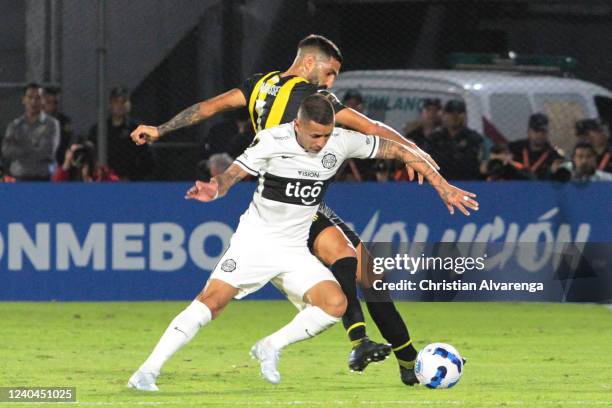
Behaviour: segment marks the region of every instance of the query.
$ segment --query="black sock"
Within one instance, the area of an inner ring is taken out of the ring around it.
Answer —
[[[387,290],[376,290],[372,288],[364,289],[364,294],[369,312],[373,320],[379,329],[384,338],[392,345],[394,353],[400,365],[409,368],[413,368],[417,353],[413,345],[407,328],[401,316],[397,310]]]
[[[340,285],[347,299],[347,308],[342,320],[345,328],[350,339],[354,346],[358,344],[366,337],[366,331],[363,313],[357,294],[356,285],[356,277],[357,259],[354,257],[346,257],[336,261],[330,268],[334,276]]]

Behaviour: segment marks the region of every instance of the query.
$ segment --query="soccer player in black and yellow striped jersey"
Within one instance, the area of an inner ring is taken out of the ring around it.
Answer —
[[[255,75],[247,80],[242,86],[196,104],[181,112],[169,121],[157,127],[141,125],[130,135],[136,144],[141,144],[153,142],[177,129],[196,124],[226,110],[248,107],[255,132],[294,120],[302,98],[317,92],[323,92],[332,103],[336,114],[336,123],[365,134],[375,135],[409,146],[424,159],[436,166],[428,155],[391,128],[342,105],[333,94],[328,92],[339,73],[342,62],[342,55],[335,44],[323,36],[309,35],[299,43],[297,55],[292,65],[285,71],[277,71]],[[372,279],[362,275],[361,260],[367,258],[367,252],[357,235],[328,207],[322,204],[312,225],[308,244],[314,254],[329,267],[340,284],[348,300],[348,307],[343,322],[353,346],[349,359],[349,367],[356,371],[363,371],[369,362],[383,360],[393,350],[399,363],[401,379],[407,386],[417,383],[413,370],[416,352],[406,326],[387,292],[374,290],[371,286]],[[370,314],[381,332],[390,345],[376,343],[367,338],[364,317],[356,292],[356,279],[362,285]],[[414,171],[408,167],[410,178],[414,178]],[[423,182],[420,173],[418,182]]]

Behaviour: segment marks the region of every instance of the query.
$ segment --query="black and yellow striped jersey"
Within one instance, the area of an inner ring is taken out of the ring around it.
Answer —
[[[306,79],[295,76],[281,77],[280,70],[263,74],[257,74],[247,79],[240,88],[247,102],[247,106],[255,132],[292,121],[296,117],[299,106],[303,98],[318,92],[327,95],[336,113],[345,107],[333,94],[310,83]]]

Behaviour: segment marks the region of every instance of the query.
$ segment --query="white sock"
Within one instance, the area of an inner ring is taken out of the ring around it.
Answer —
[[[292,321],[276,332],[266,338],[271,346],[279,350],[289,345],[315,336],[339,321],[341,320],[328,314],[318,307],[314,306],[310,306],[299,312]]]
[[[194,300],[189,306],[174,318],[145,362],[141,365],[140,370],[144,372],[151,372],[157,375],[166,361],[177,351],[191,340],[199,330],[203,326],[212,320],[211,310],[204,304],[198,300]]]

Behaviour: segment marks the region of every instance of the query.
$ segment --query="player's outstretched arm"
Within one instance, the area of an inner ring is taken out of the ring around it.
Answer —
[[[412,149],[415,153],[420,155],[439,171],[440,168],[430,155],[421,149],[413,142],[407,139],[389,126],[381,122],[375,121],[360,113],[350,108],[346,108],[339,111],[336,115],[336,121],[340,124],[355,130],[361,133],[378,136],[383,139],[390,140]],[[414,173],[415,169],[411,166],[407,164],[408,175],[410,180],[414,180]],[[422,184],[424,176],[420,171],[418,175],[419,184]]]
[[[213,177],[209,182],[196,181],[194,186],[188,190],[185,196],[186,199],[193,199],[204,202],[209,202],[226,195],[229,189],[235,184],[245,178],[249,174],[236,164],[232,164],[227,170],[218,176]]]
[[[469,215],[468,207],[476,211],[480,208],[478,202],[473,199],[476,194],[462,190],[448,183],[430,163],[417,154],[410,148],[388,140],[380,139],[380,144],[375,158],[382,159],[395,159],[403,161],[408,166],[410,166],[425,177],[438,193],[452,215],[456,206],[464,215]]]
[[[178,129],[194,125],[203,121],[221,112],[228,110],[246,106],[246,101],[242,92],[236,88],[222,94],[193,105],[179,113],[173,118],[167,122],[157,127],[140,124],[131,134],[133,142],[139,145],[154,142],[165,135]]]

